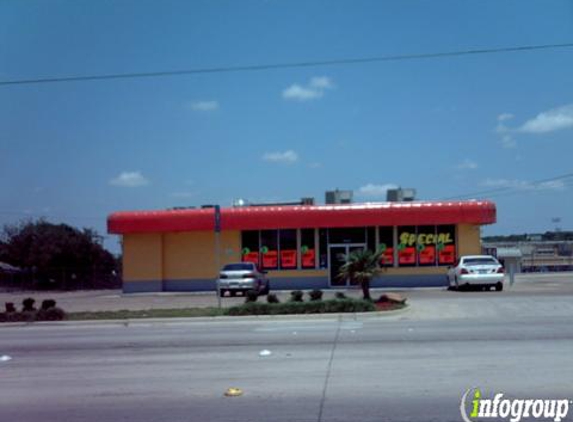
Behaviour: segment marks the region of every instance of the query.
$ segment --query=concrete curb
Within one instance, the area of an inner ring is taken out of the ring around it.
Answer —
[[[0,324],[0,328],[33,327],[55,327],[78,326],[115,325],[131,326],[155,324],[165,324],[192,323],[219,322],[223,323],[236,322],[277,321],[294,319],[301,320],[316,320],[325,319],[329,320],[344,319],[357,319],[359,316],[367,319],[379,319],[409,312],[412,307],[407,304],[404,308],[396,310],[350,313],[297,314],[275,315],[224,316],[204,317],[176,317],[154,318],[119,319],[105,320],[88,320],[66,321],[49,321],[4,323]]]

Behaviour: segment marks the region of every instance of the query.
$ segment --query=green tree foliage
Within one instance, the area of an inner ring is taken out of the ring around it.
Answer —
[[[0,243],[0,260],[21,268],[37,282],[37,287],[44,288],[57,288],[72,289],[88,284],[94,288],[94,279],[103,274],[107,275],[116,274],[118,270],[117,259],[100,245],[100,238],[94,230],[88,229],[80,230],[65,224],[54,224],[41,220],[11,225],[5,226]]]
[[[339,277],[343,279],[348,279],[357,283],[361,286],[364,300],[371,300],[370,291],[370,283],[373,278],[379,274],[382,270],[379,266],[380,259],[383,255],[383,251],[378,249],[375,253],[369,250],[357,250],[347,255],[345,264],[339,269]]]

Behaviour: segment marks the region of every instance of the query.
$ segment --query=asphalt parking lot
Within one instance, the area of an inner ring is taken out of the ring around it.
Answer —
[[[524,314],[530,316],[536,313],[544,314],[549,306],[552,312],[573,314],[573,273],[544,273],[540,274],[520,274],[512,287],[507,281],[504,292],[487,291],[452,292],[444,288],[389,289],[405,296],[411,306],[408,311],[408,317],[415,319],[481,317],[485,318]],[[52,298],[56,300],[59,306],[69,312],[85,311],[137,310],[217,306],[217,298],[214,292],[192,293],[150,293],[124,294],[118,290],[51,292],[0,292],[0,303],[13,302],[19,305],[26,297],[34,297],[38,303],[43,299]],[[230,306],[243,303],[245,298],[239,296],[234,298],[226,297],[222,299],[222,306]],[[361,297],[361,293],[358,289],[344,290],[346,296]],[[289,291],[276,291],[281,301],[289,300]],[[385,289],[372,289],[372,296],[376,297],[386,291]],[[334,297],[335,291],[325,290],[324,298]]]

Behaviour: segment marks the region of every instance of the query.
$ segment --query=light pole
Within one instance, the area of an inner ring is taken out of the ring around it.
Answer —
[[[215,266],[216,264],[215,273],[216,292],[218,305],[219,310],[222,306],[221,301],[220,287],[219,280],[220,258],[220,239],[221,225],[220,206],[215,204],[214,210],[215,214],[214,215],[215,220],[214,224],[215,246]]]

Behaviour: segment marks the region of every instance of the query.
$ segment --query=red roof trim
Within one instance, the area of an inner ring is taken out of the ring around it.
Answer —
[[[221,209],[221,222],[222,230],[247,230],[289,228],[316,228],[339,227],[444,224],[490,224],[496,222],[496,207],[492,201],[457,201],[455,202],[423,202],[335,205],[307,206],[275,206],[227,208]],[[127,212],[114,213],[108,217],[108,232],[117,234],[214,230],[214,208],[204,209],[171,210],[155,211]]]

